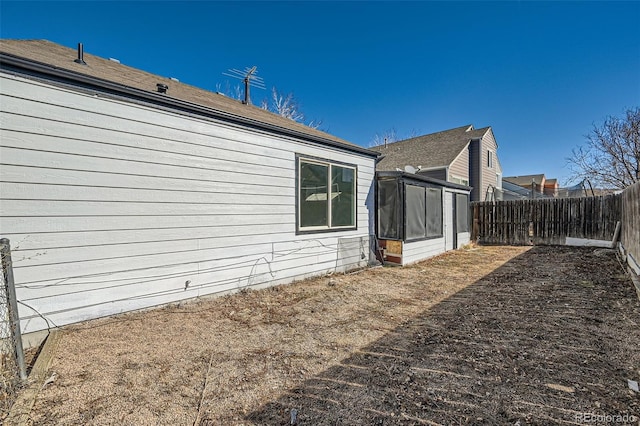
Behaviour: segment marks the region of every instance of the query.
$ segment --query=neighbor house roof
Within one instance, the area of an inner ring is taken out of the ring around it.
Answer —
[[[63,74],[66,79],[74,80],[89,76],[92,82],[107,82],[116,84],[115,90],[132,89],[145,92],[146,96],[155,100],[178,101],[182,105],[203,107],[214,114],[219,114],[220,118],[235,119],[247,124],[268,126],[268,129],[282,132],[296,136],[307,136],[319,141],[375,156],[372,151],[327,133],[320,131],[252,105],[243,104],[242,102],[217,93],[192,86],[168,77],[163,77],[124,65],[118,62],[85,53],[84,58],[86,65],[75,62],[78,56],[76,49],[69,48],[44,40],[17,40],[1,39],[0,44],[0,57],[3,69],[13,66],[30,66],[40,72],[44,69],[52,73]],[[157,90],[158,83],[169,86],[166,94],[160,94]]]
[[[511,193],[512,195],[516,195],[521,196],[526,198],[527,197],[531,195],[530,190],[523,187],[519,185],[517,185],[508,181],[503,180],[502,185],[502,189],[507,192]]]
[[[490,128],[474,129],[472,125],[466,125],[457,128],[420,136],[405,140],[371,148],[373,150],[380,152],[383,156],[377,166],[378,170],[382,171],[404,170],[405,165],[410,165],[414,167],[420,167],[424,169],[449,166],[467,146],[472,139],[482,138]]]
[[[410,180],[418,181],[435,184],[439,186],[451,188],[456,189],[460,189],[466,191],[470,191],[471,187],[454,183],[417,174],[413,173],[409,173],[402,171],[381,171],[376,173],[377,179],[396,178],[402,178]]]
[[[522,187],[531,187],[532,181],[539,185],[545,180],[544,174],[536,174],[534,175],[513,176],[507,177],[503,177],[503,181],[506,181]]]

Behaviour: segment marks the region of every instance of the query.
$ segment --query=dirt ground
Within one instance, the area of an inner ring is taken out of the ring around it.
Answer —
[[[348,275],[336,275],[287,285],[94,321],[66,328],[49,372],[56,378],[41,390],[31,415],[33,425],[65,424],[192,425],[290,425],[294,416],[298,425],[573,424],[603,424],[614,417],[636,425],[640,416],[640,394],[629,389],[627,379],[640,381],[640,303],[613,250],[554,247],[477,247],[446,254],[406,268],[375,268]]]

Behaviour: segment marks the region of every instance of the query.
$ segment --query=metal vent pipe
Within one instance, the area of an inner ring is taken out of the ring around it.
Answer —
[[[74,60],[74,62],[84,65],[86,65],[86,61],[85,63],[83,56],[84,56],[83,44],[82,43],[78,43],[78,49],[77,47],[78,55],[77,59]]]

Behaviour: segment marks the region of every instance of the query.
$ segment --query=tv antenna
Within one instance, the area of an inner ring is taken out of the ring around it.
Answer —
[[[251,104],[250,93],[250,88],[251,86],[262,89],[266,89],[264,81],[261,77],[257,76],[257,66],[250,67],[252,68],[247,67],[243,71],[236,69],[230,69],[225,73],[221,73],[224,75],[235,78],[240,79],[244,81],[244,100],[241,102],[244,104]]]

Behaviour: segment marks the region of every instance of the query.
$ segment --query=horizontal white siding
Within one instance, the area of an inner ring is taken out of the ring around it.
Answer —
[[[443,228],[444,236],[441,238],[437,238],[413,242],[403,242],[403,249],[402,264],[405,265],[417,262],[443,253],[469,243],[470,239],[470,232],[461,232],[457,233],[457,247],[453,247],[453,221],[455,220],[453,216],[453,198],[456,193],[461,193],[468,194],[468,191],[449,188],[443,190]],[[452,240],[447,243],[447,237]]]
[[[471,234],[468,232],[461,232],[457,234],[458,246],[459,247],[461,247],[469,243],[471,239],[470,236]]]
[[[0,235],[12,241],[15,275],[23,332],[29,332],[73,322],[249,286],[271,285],[362,265],[368,261],[374,163],[373,159],[296,139],[81,93],[0,73]],[[357,231],[295,235],[295,198],[296,154],[357,165],[358,178]]]
[[[445,237],[437,238],[413,242],[404,242],[403,247],[402,266],[420,261],[437,255],[445,252]]]

